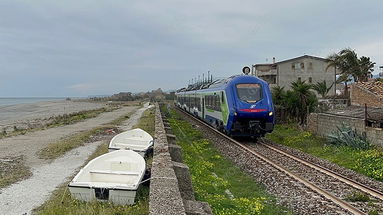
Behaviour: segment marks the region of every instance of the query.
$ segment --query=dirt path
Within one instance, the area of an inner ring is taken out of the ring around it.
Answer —
[[[8,138],[0,139],[0,158],[8,156],[16,156],[23,155],[26,161],[26,164],[32,167],[37,167],[42,165],[48,163],[48,161],[38,158],[36,154],[38,151],[52,143],[57,141],[61,138],[83,131],[93,128],[112,121],[117,118],[132,111],[138,107],[134,107],[129,106],[110,112],[105,112],[94,118],[88,119],[84,121],[70,125],[62,126],[34,132],[28,133],[26,134]]]
[[[96,141],[98,142],[89,143],[84,146],[71,150],[63,156],[55,160],[51,163],[47,163],[37,166],[32,167],[33,176],[28,179],[12,185],[0,191],[0,214],[7,212],[4,214],[30,214],[32,210],[45,202],[49,197],[51,193],[55,190],[57,186],[65,182],[76,171],[81,167],[86,160],[103,141]],[[118,116],[127,113],[127,111],[132,111],[132,108],[124,108],[111,114],[106,113],[97,120],[93,120],[91,123],[108,121],[111,121]],[[143,112],[149,107],[147,105],[138,110],[127,120],[123,124],[125,129],[129,129],[136,124]],[[97,124],[93,124],[94,127]]]

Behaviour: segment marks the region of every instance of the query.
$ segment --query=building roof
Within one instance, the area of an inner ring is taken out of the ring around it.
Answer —
[[[286,62],[298,60],[304,58],[309,58],[317,60],[325,61],[329,61],[325,58],[319,57],[308,55],[304,55],[302,56],[301,56],[294,58],[281,61],[275,63],[277,63],[277,64],[281,63],[285,63]]]
[[[301,56],[285,60],[274,63],[268,63],[258,64],[254,64],[254,66],[268,66],[276,64],[284,63],[286,62],[293,61],[305,58],[309,58],[317,60],[326,61],[326,62],[329,61],[325,58],[319,57],[308,55],[305,55]]]
[[[383,99],[383,83],[381,82],[376,81],[374,82],[359,82],[355,83],[355,87],[356,86],[360,88],[364,89],[372,93],[378,97],[378,98]]]

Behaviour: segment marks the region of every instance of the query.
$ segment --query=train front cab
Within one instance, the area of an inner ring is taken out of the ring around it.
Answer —
[[[237,83],[233,85],[235,108],[232,125],[231,132],[230,132],[232,136],[242,136],[263,137],[267,133],[272,133],[274,126],[274,111],[269,88],[267,84],[261,82],[259,83],[254,83]]]

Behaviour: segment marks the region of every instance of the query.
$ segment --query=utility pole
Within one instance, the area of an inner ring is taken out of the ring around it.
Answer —
[[[334,96],[336,96],[336,66],[334,66]]]

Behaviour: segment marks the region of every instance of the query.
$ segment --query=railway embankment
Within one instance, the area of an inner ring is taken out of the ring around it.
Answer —
[[[212,214],[210,207],[206,202],[195,201],[195,198],[188,166],[182,163],[182,152],[180,147],[176,143],[176,137],[172,132],[166,119],[163,118],[158,104],[156,104],[155,121],[155,140],[151,173],[150,191],[149,198],[149,214],[155,215],[162,214],[172,215],[173,214],[179,215],[186,214]]]

